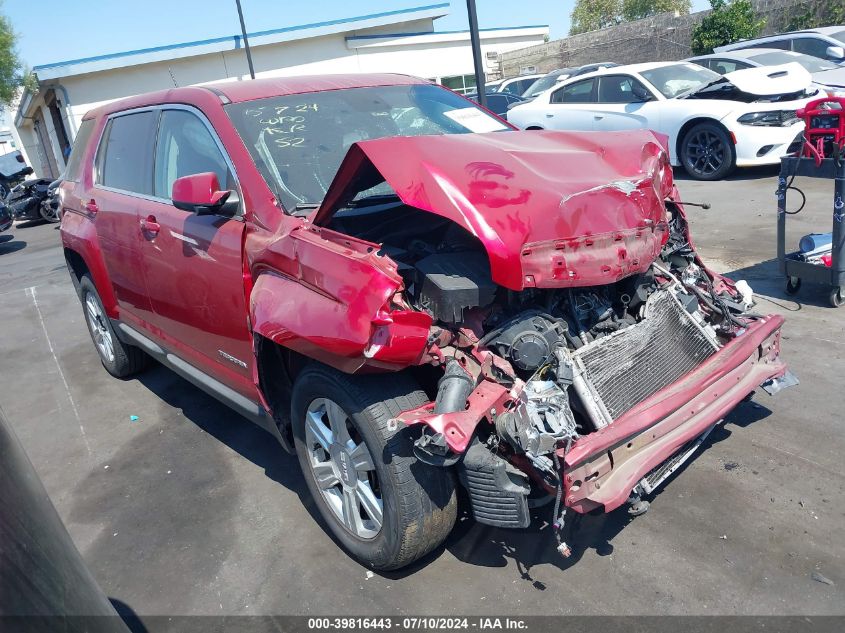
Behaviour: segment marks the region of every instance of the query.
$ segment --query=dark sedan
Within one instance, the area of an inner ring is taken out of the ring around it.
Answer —
[[[486,100],[486,107],[492,112],[502,117],[511,106],[523,102],[524,99],[516,95],[505,93],[494,93],[488,92],[485,94]],[[470,93],[465,96],[470,99],[478,103],[479,101],[477,93]]]

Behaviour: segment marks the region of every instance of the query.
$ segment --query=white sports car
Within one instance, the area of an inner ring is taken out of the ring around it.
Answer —
[[[798,147],[804,123],[796,117],[796,110],[818,94],[807,71],[797,64],[741,70],[723,76],[695,64],[680,62],[659,62],[608,68],[561,82],[532,101],[512,108],[506,115],[510,122],[523,129],[589,130],[602,131],[648,128],[668,136],[670,158],[673,165],[682,165],[694,179],[717,180],[725,177],[737,166],[777,164],[782,156]]]

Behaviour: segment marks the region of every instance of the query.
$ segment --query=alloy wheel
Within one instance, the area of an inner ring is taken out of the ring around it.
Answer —
[[[108,325],[106,316],[103,312],[99,304],[93,296],[89,294],[85,300],[85,308],[86,316],[94,342],[102,358],[109,362],[113,362],[115,358],[114,345],[111,332]]]
[[[39,208],[39,213],[44,220],[51,223],[57,223],[61,220],[60,207],[58,203],[52,204],[47,201],[44,201]]]
[[[705,176],[711,175],[717,172],[729,158],[729,152],[722,139],[711,130],[701,129],[691,136],[687,143],[687,154],[690,168],[698,174]]]
[[[305,424],[305,443],[311,472],[323,498],[339,522],[351,533],[361,539],[372,539],[380,532],[383,521],[383,503],[378,477],[372,456],[363,438],[350,418],[338,404],[327,398],[319,398],[312,401],[307,410]]]

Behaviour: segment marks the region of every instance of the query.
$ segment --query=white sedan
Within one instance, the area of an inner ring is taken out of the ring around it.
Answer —
[[[796,111],[818,93],[811,87],[811,75],[798,64],[736,71],[723,76],[695,64],[680,62],[660,62],[614,67],[566,80],[527,103],[516,106],[507,112],[509,122],[523,129],[586,130],[605,131],[648,128],[667,135],[671,163],[676,166],[682,165],[692,177],[702,180],[717,180],[725,177],[737,166],[777,164],[787,152],[797,148],[804,122],[796,118]]]

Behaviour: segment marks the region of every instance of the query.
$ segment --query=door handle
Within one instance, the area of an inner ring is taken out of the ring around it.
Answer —
[[[84,204],[84,210],[91,214],[95,215],[100,209],[93,198]]]
[[[548,118],[553,118],[554,116],[554,114],[552,113],[547,113],[544,115]]]
[[[600,120],[604,118],[604,115],[599,114],[595,114],[594,117],[595,120]]]
[[[154,215],[150,215],[143,219],[140,220],[140,225],[142,232],[154,237],[160,232],[161,228]]]

